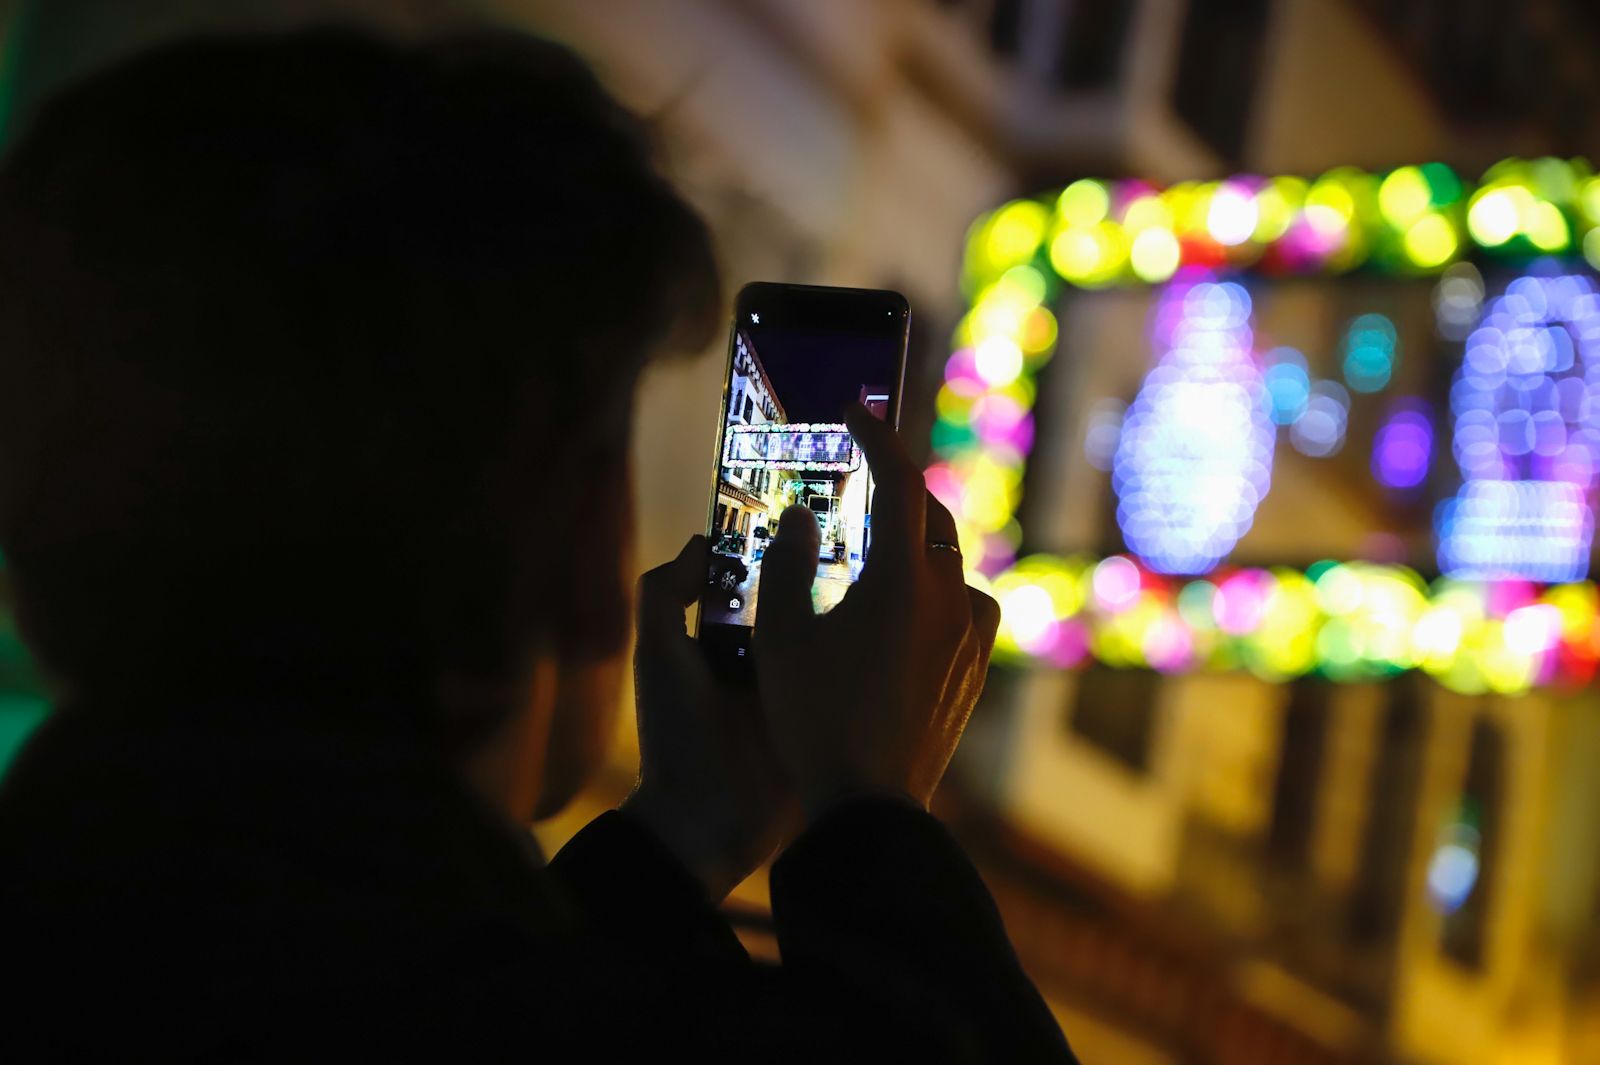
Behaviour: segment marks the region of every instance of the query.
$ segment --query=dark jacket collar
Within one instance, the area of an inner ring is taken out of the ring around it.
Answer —
[[[307,921],[422,924],[471,920],[538,935],[561,929],[570,919],[542,869],[543,861],[532,835],[480,801],[437,751],[405,733],[367,726],[335,725],[336,714],[319,718],[314,706],[241,698],[228,704],[163,706],[80,705],[58,710],[30,737],[0,788],[0,864],[27,869],[22,879],[62,906],[151,906],[195,923],[226,915],[235,923],[298,908]]]

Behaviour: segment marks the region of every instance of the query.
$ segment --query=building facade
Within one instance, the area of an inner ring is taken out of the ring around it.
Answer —
[[[738,553],[747,559],[775,530],[777,517],[786,502],[786,471],[771,468],[748,470],[719,468],[713,525],[730,549],[737,541]],[[735,331],[728,405],[725,415],[725,425],[756,425],[786,422],[786,415],[757,352],[746,331]]]

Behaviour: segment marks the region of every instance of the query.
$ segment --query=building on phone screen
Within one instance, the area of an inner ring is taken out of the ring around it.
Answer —
[[[750,559],[774,531],[778,515],[787,504],[784,471],[773,469],[745,469],[719,466],[716,504],[713,525],[717,532],[717,548]],[[782,404],[747,332],[741,328],[736,334],[726,419],[726,426],[780,424],[788,421]]]

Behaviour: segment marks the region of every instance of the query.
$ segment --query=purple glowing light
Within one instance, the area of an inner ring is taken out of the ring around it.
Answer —
[[[1082,663],[1089,651],[1089,633],[1085,624],[1079,619],[1066,619],[1054,623],[1050,644],[1042,652],[1045,658],[1058,667],[1070,669]]]
[[[1271,576],[1259,570],[1245,570],[1233,575],[1219,585],[1213,599],[1213,612],[1218,627],[1230,635],[1241,636],[1251,633],[1260,625],[1272,587]]]
[[[1433,432],[1431,424],[1421,404],[1414,400],[1400,405],[1376,435],[1372,455],[1372,470],[1379,482],[1391,488],[1400,489],[1415,488],[1426,479],[1431,461],[1433,448]]]
[[[974,349],[965,347],[954,352],[947,361],[945,369],[945,380],[948,386],[958,394],[970,398],[980,394],[987,389],[987,384],[978,372]]]

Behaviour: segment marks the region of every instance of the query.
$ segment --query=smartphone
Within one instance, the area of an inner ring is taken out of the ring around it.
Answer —
[[[714,669],[727,676],[749,677],[754,667],[751,640],[758,599],[762,559],[782,513],[789,505],[802,504],[812,511],[819,528],[818,572],[811,593],[817,611],[831,610],[860,574],[872,547],[872,479],[864,457],[843,422],[843,410],[854,401],[898,428],[909,324],[908,302],[898,292],[753,282],[739,291],[730,333],[707,525],[712,554],[698,612],[698,637]]]

